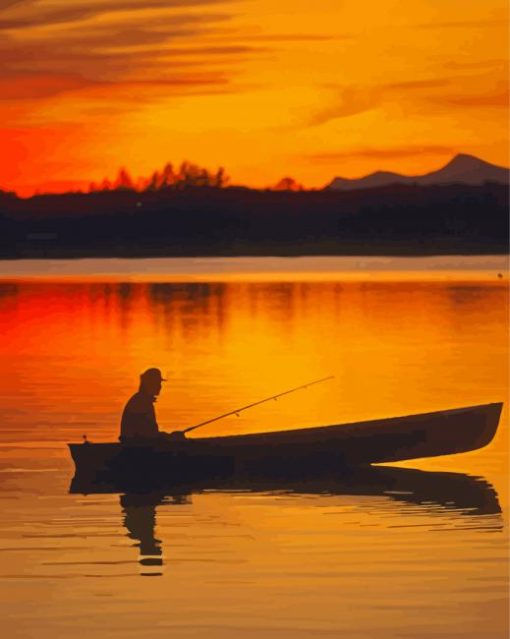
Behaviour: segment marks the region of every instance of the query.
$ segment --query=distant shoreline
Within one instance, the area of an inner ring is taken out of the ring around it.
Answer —
[[[341,243],[336,240],[285,242],[268,241],[263,244],[240,240],[223,243],[217,240],[209,246],[183,243],[173,243],[168,237],[162,237],[160,241],[141,238],[138,244],[128,242],[115,245],[114,239],[99,246],[64,246],[50,234],[32,234],[26,242],[19,242],[11,247],[0,248],[0,261],[47,260],[123,259],[127,260],[148,259],[264,258],[298,258],[305,257],[330,258],[353,257],[394,258],[424,258],[464,256],[469,257],[506,256],[510,254],[508,239],[480,240],[460,237],[406,238],[389,242],[377,241],[345,241]]]
[[[172,243],[171,239],[164,237],[159,242],[151,237],[152,242],[142,238],[139,244],[129,242],[115,245],[115,241],[109,242],[102,246],[62,246],[52,237],[34,235],[27,241],[18,243],[13,247],[0,248],[0,260],[13,261],[32,259],[47,260],[120,259],[163,259],[248,258],[290,258],[313,257],[336,258],[347,257],[402,258],[426,258],[456,256],[480,257],[493,255],[506,256],[510,254],[508,240],[504,239],[483,240],[448,237],[424,238],[405,238],[388,242],[374,240],[370,241],[345,241],[341,243],[336,240],[285,242],[268,241],[262,244],[239,240],[222,243],[218,240],[209,246],[181,243]]]
[[[0,198],[0,259],[41,258],[61,259],[78,258],[102,258],[286,256],[409,256],[506,254],[508,250],[508,189],[504,185],[489,183],[482,186],[431,186],[401,185],[354,192],[262,192],[245,190],[205,188],[140,194],[130,191],[104,192],[83,195],[43,196],[24,201],[8,197]]]

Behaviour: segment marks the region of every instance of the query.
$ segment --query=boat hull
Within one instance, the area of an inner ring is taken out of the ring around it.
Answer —
[[[154,482],[162,479],[184,481],[200,477],[226,477],[245,474],[251,476],[258,472],[275,476],[294,472],[303,478],[316,472],[334,471],[345,466],[355,466],[461,453],[481,448],[490,442],[496,432],[502,408],[501,402],[477,406],[402,417],[303,429],[221,437],[197,438],[180,440],[168,439],[136,446],[117,443],[99,443],[69,444],[77,475],[83,478],[104,480],[124,478],[130,482]]]

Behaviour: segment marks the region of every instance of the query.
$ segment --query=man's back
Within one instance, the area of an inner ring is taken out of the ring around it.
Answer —
[[[159,437],[159,430],[155,415],[154,404],[155,398],[143,392],[138,391],[128,401],[123,411],[121,421],[121,440],[138,439],[152,439]]]

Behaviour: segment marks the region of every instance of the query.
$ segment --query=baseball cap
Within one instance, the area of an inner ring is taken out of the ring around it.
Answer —
[[[140,377],[143,379],[157,379],[161,381],[167,381],[167,379],[163,378],[160,369],[156,368],[150,368],[148,369],[142,373]]]

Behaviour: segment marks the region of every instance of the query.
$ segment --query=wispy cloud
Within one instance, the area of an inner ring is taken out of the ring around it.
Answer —
[[[44,0],[24,0],[11,3],[0,12],[0,63],[2,70],[0,78],[1,95],[4,100],[39,100],[70,92],[93,90],[95,97],[106,97],[107,89],[113,89],[119,95],[136,87],[158,88],[168,95],[196,94],[201,85],[208,94],[214,84],[222,90],[233,75],[232,66],[249,56],[259,55],[268,48],[264,46],[239,42],[231,44],[207,39],[230,20],[233,14],[225,10],[237,0],[122,0],[114,2],[103,0],[79,0],[68,5]],[[132,108],[134,102],[127,99],[126,108]],[[222,13],[214,10],[221,3]]]
[[[507,88],[495,88],[484,93],[462,95],[458,94],[445,94],[434,100],[437,104],[446,106],[464,108],[477,108],[481,107],[500,108],[508,109],[510,95]]]
[[[236,26],[232,22],[241,0],[96,0],[3,0],[0,10],[0,99],[12,101],[44,101],[54,96],[82,93],[104,101],[108,95],[125,96],[125,108],[131,110],[137,102],[129,97],[133,89],[145,87],[145,94],[138,97],[140,102],[155,94],[168,96],[197,95],[203,86],[203,95],[234,90],[238,74],[248,61],[295,44],[347,39],[352,36],[305,33],[265,33],[254,25]]]
[[[452,76],[407,80],[372,86],[360,86],[328,87],[331,97],[326,106],[314,111],[307,119],[308,126],[319,126],[334,120],[353,116],[371,110],[381,108],[386,104],[397,103],[408,112],[425,111],[430,115],[445,108],[471,108],[482,107],[507,108],[509,103],[508,90],[500,78],[465,74]]]
[[[412,28],[427,29],[463,29],[470,28],[474,29],[499,28],[507,28],[507,21],[505,17],[500,18],[496,18],[488,20],[475,21],[471,20],[447,21],[442,22],[424,23],[417,24]]]
[[[500,59],[495,59],[493,60],[479,60],[473,61],[473,60],[464,62],[456,60],[448,60],[442,62],[444,68],[458,70],[460,71],[465,70],[473,71],[474,70],[497,70],[504,71],[508,69],[508,60]]]
[[[314,112],[308,120],[308,126],[319,126],[333,120],[350,117],[378,108],[386,101],[396,94],[401,93],[420,92],[438,88],[444,88],[450,82],[450,78],[432,78],[427,79],[396,82],[383,85],[367,86],[353,86],[327,87],[332,96],[326,106]]]
[[[67,92],[79,90],[84,88],[90,86],[91,82],[75,74],[63,74],[59,75],[55,74],[35,73],[28,73],[18,74],[8,73],[0,76],[0,94],[3,100],[26,100],[45,98]]]
[[[294,42],[298,43],[303,42],[320,42],[343,41],[353,40],[355,38],[350,35],[331,35],[309,34],[304,33],[302,34],[263,34],[241,35],[242,39],[246,41],[285,42]]]
[[[0,12],[0,29],[13,29],[40,26],[45,27],[88,20],[100,16],[108,14],[113,16],[130,12],[135,12],[140,16],[150,10],[159,9],[182,9],[234,2],[236,0],[117,0],[113,2],[109,0],[76,0],[67,4],[60,4],[43,0],[23,0],[16,2],[11,0]]]
[[[332,120],[343,118],[351,117],[375,108],[380,104],[381,97],[381,93],[377,88],[373,87],[346,86],[334,90],[333,93],[336,94],[326,106],[317,110],[308,118],[308,126],[319,126],[327,123]]]
[[[441,78],[428,78],[416,80],[409,80],[385,84],[380,87],[382,91],[386,92],[397,91],[420,91],[424,90],[427,91],[431,89],[441,88],[441,89],[451,84],[455,81],[455,78],[449,77],[443,77]]]
[[[456,152],[453,147],[442,145],[406,145],[395,147],[384,148],[372,147],[361,147],[321,153],[311,154],[307,156],[308,160],[323,162],[327,163],[352,159],[397,159],[428,155],[435,156],[440,155],[451,156]]]

